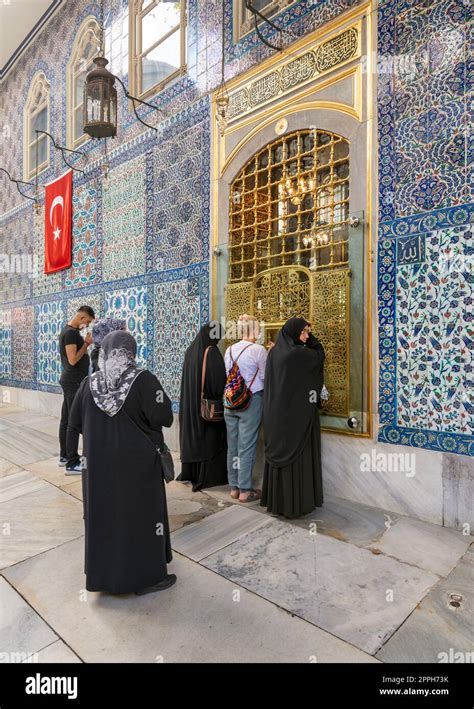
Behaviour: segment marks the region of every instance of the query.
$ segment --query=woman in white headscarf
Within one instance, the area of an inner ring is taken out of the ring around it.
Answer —
[[[170,401],[159,381],[151,372],[138,368],[135,360],[137,348],[135,338],[128,332],[116,331],[104,337],[99,354],[99,370],[83,381],[73,403],[69,419],[68,444],[72,446],[82,432],[87,466],[83,476],[85,534],[85,569],[87,590],[107,592],[116,594],[134,592],[141,594],[166,589],[176,581],[176,575],[167,573],[167,565],[172,559],[163,473],[158,452],[164,445],[162,426],[170,427],[173,419]]]
[[[118,319],[110,317],[106,317],[98,320],[94,323],[92,330],[93,347],[89,353],[91,368],[91,372],[95,372],[99,369],[98,360],[101,346],[103,341],[107,335],[114,331],[126,330],[126,321],[123,319]]]

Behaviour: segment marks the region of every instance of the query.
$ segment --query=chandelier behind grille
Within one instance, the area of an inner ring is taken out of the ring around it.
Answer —
[[[261,149],[243,168],[232,183],[230,198],[229,282],[244,282],[269,269],[293,265],[304,266],[312,271],[344,267],[348,265],[349,155],[349,142],[344,138],[327,131],[307,129],[293,132],[278,139]]]

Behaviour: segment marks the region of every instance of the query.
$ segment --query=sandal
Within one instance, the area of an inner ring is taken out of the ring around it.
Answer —
[[[258,490],[250,490],[247,495],[244,491],[244,493],[241,492],[239,497],[239,501],[242,503],[247,503],[256,501],[260,499],[262,494],[262,490],[256,489]],[[246,494],[246,496],[242,498],[242,494]]]
[[[230,492],[230,497],[234,499],[238,499],[240,494],[240,492],[239,488],[232,488]]]

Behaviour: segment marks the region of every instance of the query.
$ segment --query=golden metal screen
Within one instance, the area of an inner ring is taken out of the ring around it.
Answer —
[[[265,324],[267,340],[273,339],[282,324],[293,315],[305,317],[311,321],[316,335],[322,340],[326,352],[325,381],[331,396],[324,408],[326,414],[345,417],[349,409],[349,387],[350,275],[348,242],[349,220],[349,142],[344,138],[327,131],[307,129],[293,132],[274,141],[255,154],[241,170],[231,185],[230,198],[229,270],[226,290],[226,318],[232,321],[245,312],[252,314]]]
[[[313,271],[347,266],[348,257],[349,143],[345,138],[326,131],[306,129],[290,133],[269,144],[253,156],[232,182],[230,194],[229,283],[248,281],[263,271],[288,265],[301,265]]]

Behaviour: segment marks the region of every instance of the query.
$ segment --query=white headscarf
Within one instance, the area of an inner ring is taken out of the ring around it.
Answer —
[[[129,332],[115,331],[107,335],[102,342],[98,360],[99,370],[90,376],[90,388],[94,401],[99,408],[110,416],[113,416],[120,411],[133,383],[139,374],[145,370],[137,368],[136,362],[137,342]]]

